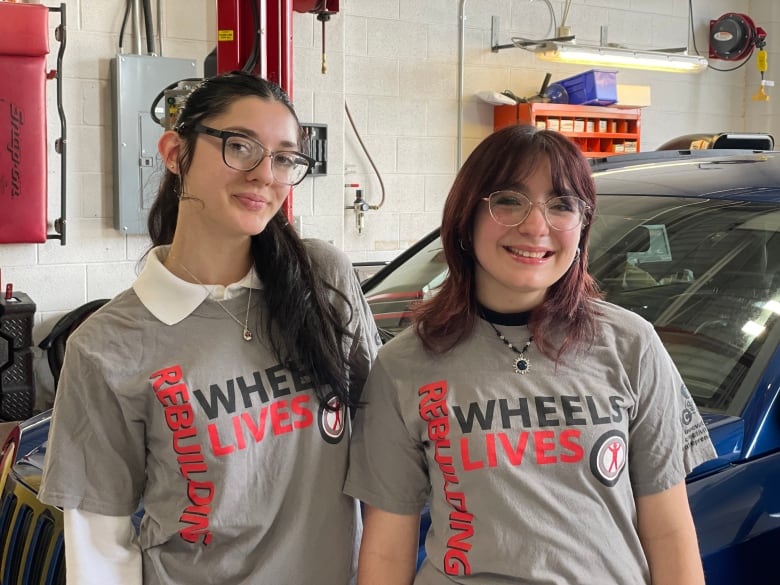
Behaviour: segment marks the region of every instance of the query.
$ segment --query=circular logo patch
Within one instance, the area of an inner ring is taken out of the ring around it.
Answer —
[[[627,445],[625,436],[621,431],[614,430],[606,433],[596,441],[591,452],[590,461],[591,471],[598,480],[608,487],[613,487],[617,482],[626,462],[627,456]]]
[[[344,434],[346,423],[346,408],[341,402],[339,398],[334,394],[329,397],[327,402],[329,409],[320,404],[318,415],[318,424],[321,435],[326,442],[333,444],[340,442]]]

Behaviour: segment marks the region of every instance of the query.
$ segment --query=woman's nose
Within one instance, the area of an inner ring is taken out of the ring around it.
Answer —
[[[267,184],[273,183],[275,179],[272,171],[273,160],[271,156],[266,155],[255,168],[247,172],[248,178],[255,180],[260,180]]]
[[[518,229],[523,232],[545,233],[550,229],[546,218],[544,205],[540,203],[533,203],[528,215],[524,221],[518,226]]]

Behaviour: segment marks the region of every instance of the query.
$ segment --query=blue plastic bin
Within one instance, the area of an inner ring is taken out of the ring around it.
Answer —
[[[556,82],[565,88],[568,94],[568,103],[584,105],[610,105],[617,102],[616,71],[608,70],[593,69]]]

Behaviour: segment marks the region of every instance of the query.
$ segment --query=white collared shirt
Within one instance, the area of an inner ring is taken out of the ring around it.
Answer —
[[[159,246],[149,252],[145,265],[132,287],[145,307],[159,320],[167,325],[174,325],[188,316],[208,297],[218,301],[228,300],[238,295],[243,288],[262,289],[262,284],[253,266],[241,280],[226,286],[218,284],[209,285],[187,282],[170,272],[163,264],[171,246]]]

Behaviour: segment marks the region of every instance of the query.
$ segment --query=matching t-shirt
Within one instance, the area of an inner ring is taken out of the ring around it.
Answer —
[[[637,533],[635,497],[658,493],[680,483],[692,468],[716,455],[705,426],[680,376],[651,325],[636,314],[602,301],[594,301],[600,314],[599,331],[593,345],[580,352],[566,354],[558,364],[539,353],[533,343],[525,353],[529,367],[525,373],[516,372],[517,354],[500,341],[488,322],[479,320],[471,336],[445,354],[430,355],[410,328],[381,349],[362,394],[366,405],[357,413],[345,491],[370,505],[399,514],[415,514],[430,502],[431,526],[426,539],[427,556],[414,585],[523,583],[530,584],[649,584],[649,571]],[[527,326],[497,326],[509,342],[521,349],[530,336]]]
[[[349,415],[343,406],[332,411],[320,406],[308,377],[280,363],[262,333],[267,319],[262,289],[253,290],[250,311],[254,339],[247,342],[230,314],[245,314],[249,290],[219,306],[207,300],[176,324],[161,323],[132,289],[117,296],[70,337],[57,395],[40,498],[49,504],[120,517],[145,507],[139,535],[145,584],[347,584],[353,575],[359,522],[353,497],[391,512],[414,515],[429,502],[432,522],[426,541],[427,556],[414,585],[522,583],[648,584],[650,575],[636,530],[635,497],[657,493],[678,484],[693,467],[715,456],[706,428],[680,376],[649,322],[607,302],[595,301],[601,314],[598,337],[585,351],[567,354],[557,364],[529,346],[525,374],[516,369],[517,354],[500,341],[487,322],[479,320],[471,337],[443,355],[430,355],[410,328],[382,349],[362,393],[348,465]],[[375,325],[347,258],[328,245],[309,241],[310,253],[353,307],[333,296],[355,337],[345,340],[357,370],[345,373],[359,393],[379,344]],[[526,326],[499,326],[506,338],[521,348],[531,336]]]
[[[311,583],[346,585],[353,574],[359,524],[356,501],[341,492],[348,462],[349,415],[343,405],[330,411],[319,404],[309,378],[279,362],[262,332],[268,320],[261,288],[252,291],[249,327],[255,338],[245,342],[241,328],[228,314],[245,317],[249,290],[223,303],[227,312],[208,299],[182,320],[168,326],[153,315],[132,288],[109,302],[70,337],[57,394],[40,499],[50,504],[111,516],[131,515],[142,502],[145,511],[139,533],[145,584],[296,585]],[[345,374],[359,393],[379,344],[376,327],[347,257],[321,241],[306,242],[314,261],[327,269],[327,280],[344,293],[352,308],[336,295],[332,296],[354,337],[344,341],[356,368]],[[156,272],[163,279],[171,273]]]

